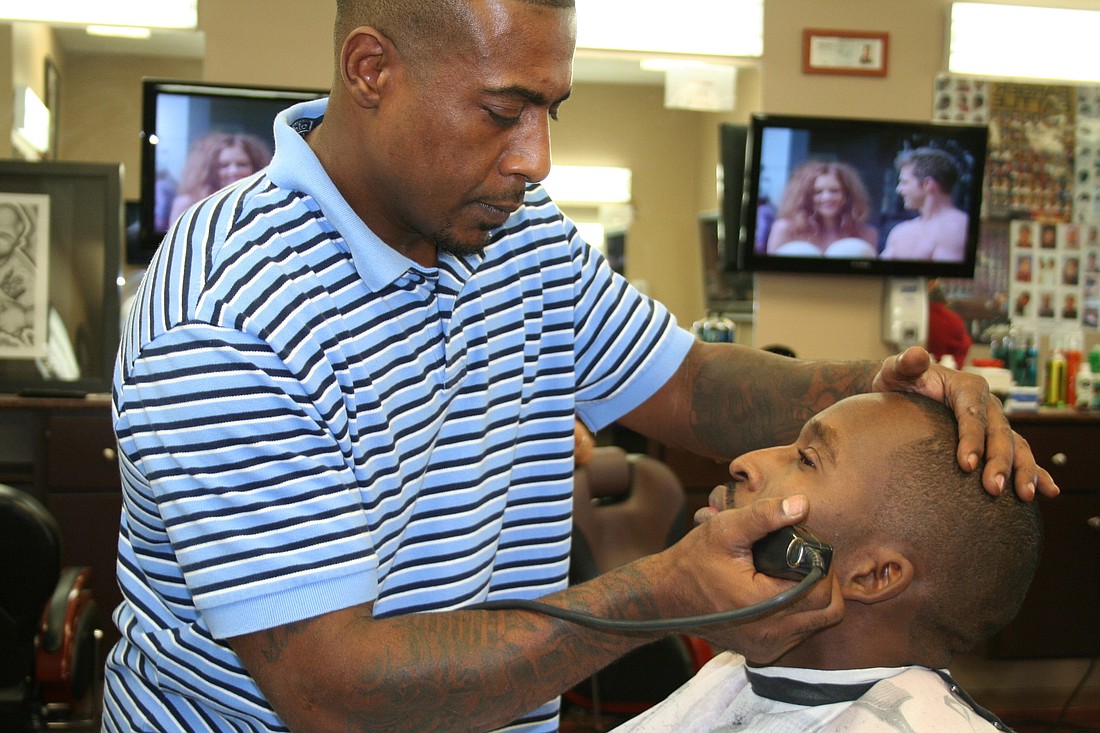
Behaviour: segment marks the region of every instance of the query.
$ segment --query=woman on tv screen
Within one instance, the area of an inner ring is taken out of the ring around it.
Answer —
[[[172,200],[172,205],[165,227],[169,226],[191,205],[220,189],[263,168],[270,162],[272,155],[270,147],[266,142],[251,134],[236,134],[219,131],[213,131],[200,139],[193,145],[182,173],[179,188]]]
[[[810,160],[795,170],[786,185],[777,217],[767,236],[767,252],[772,255],[805,257],[812,256],[855,258],[875,258],[879,232],[867,222],[870,213],[869,196],[859,175],[853,167],[845,163]]]

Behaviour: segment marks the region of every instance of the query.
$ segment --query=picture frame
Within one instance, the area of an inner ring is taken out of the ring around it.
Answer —
[[[889,34],[885,32],[820,29],[803,29],[803,74],[826,74],[883,77],[887,76]]]

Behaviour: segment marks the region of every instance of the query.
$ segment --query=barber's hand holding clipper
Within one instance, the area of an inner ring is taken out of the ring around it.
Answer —
[[[806,518],[809,507],[805,496],[797,495],[791,497],[758,500],[745,507],[717,513],[671,548],[638,562],[655,588],[676,584],[679,589],[660,596],[667,600],[683,599],[683,607],[672,608],[662,605],[655,614],[661,617],[682,616],[746,607],[769,600],[792,587],[793,581],[774,578],[757,571],[753,561],[752,546],[763,536],[782,527],[799,523]],[[844,615],[844,604],[836,579],[831,574],[794,601],[758,619],[696,627],[685,631],[708,641],[720,649],[734,649],[754,661],[764,663],[775,659],[813,633],[839,622]]]

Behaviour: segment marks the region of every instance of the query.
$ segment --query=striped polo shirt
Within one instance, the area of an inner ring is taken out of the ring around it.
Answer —
[[[529,186],[525,205],[493,234],[482,255],[440,255],[437,267],[422,267],[387,246],[368,229],[339,194],[302,137],[322,120],[326,101],[295,105],[276,119],[276,155],[269,168],[195,205],[178,221],[153,259],[129,315],[116,367],[113,396],[123,489],[118,575],[125,599],[114,615],[123,637],[109,655],[105,701],[107,730],[278,731],[287,730],[224,640],[373,600],[376,617],[453,609],[488,599],[537,597],[565,588],[569,553],[574,412],[597,429],[640,404],[672,375],[692,342],[664,308],[640,294],[609,268],[537,185]],[[557,701],[550,701],[508,730],[549,732],[557,729]]]

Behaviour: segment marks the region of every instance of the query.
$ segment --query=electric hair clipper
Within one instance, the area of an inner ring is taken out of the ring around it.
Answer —
[[[783,527],[765,536],[753,545],[753,559],[757,571],[773,577],[794,580],[800,580],[809,574],[814,567],[820,568],[823,575],[827,574],[830,564],[833,550],[831,546],[821,541],[808,530],[800,525]]]

